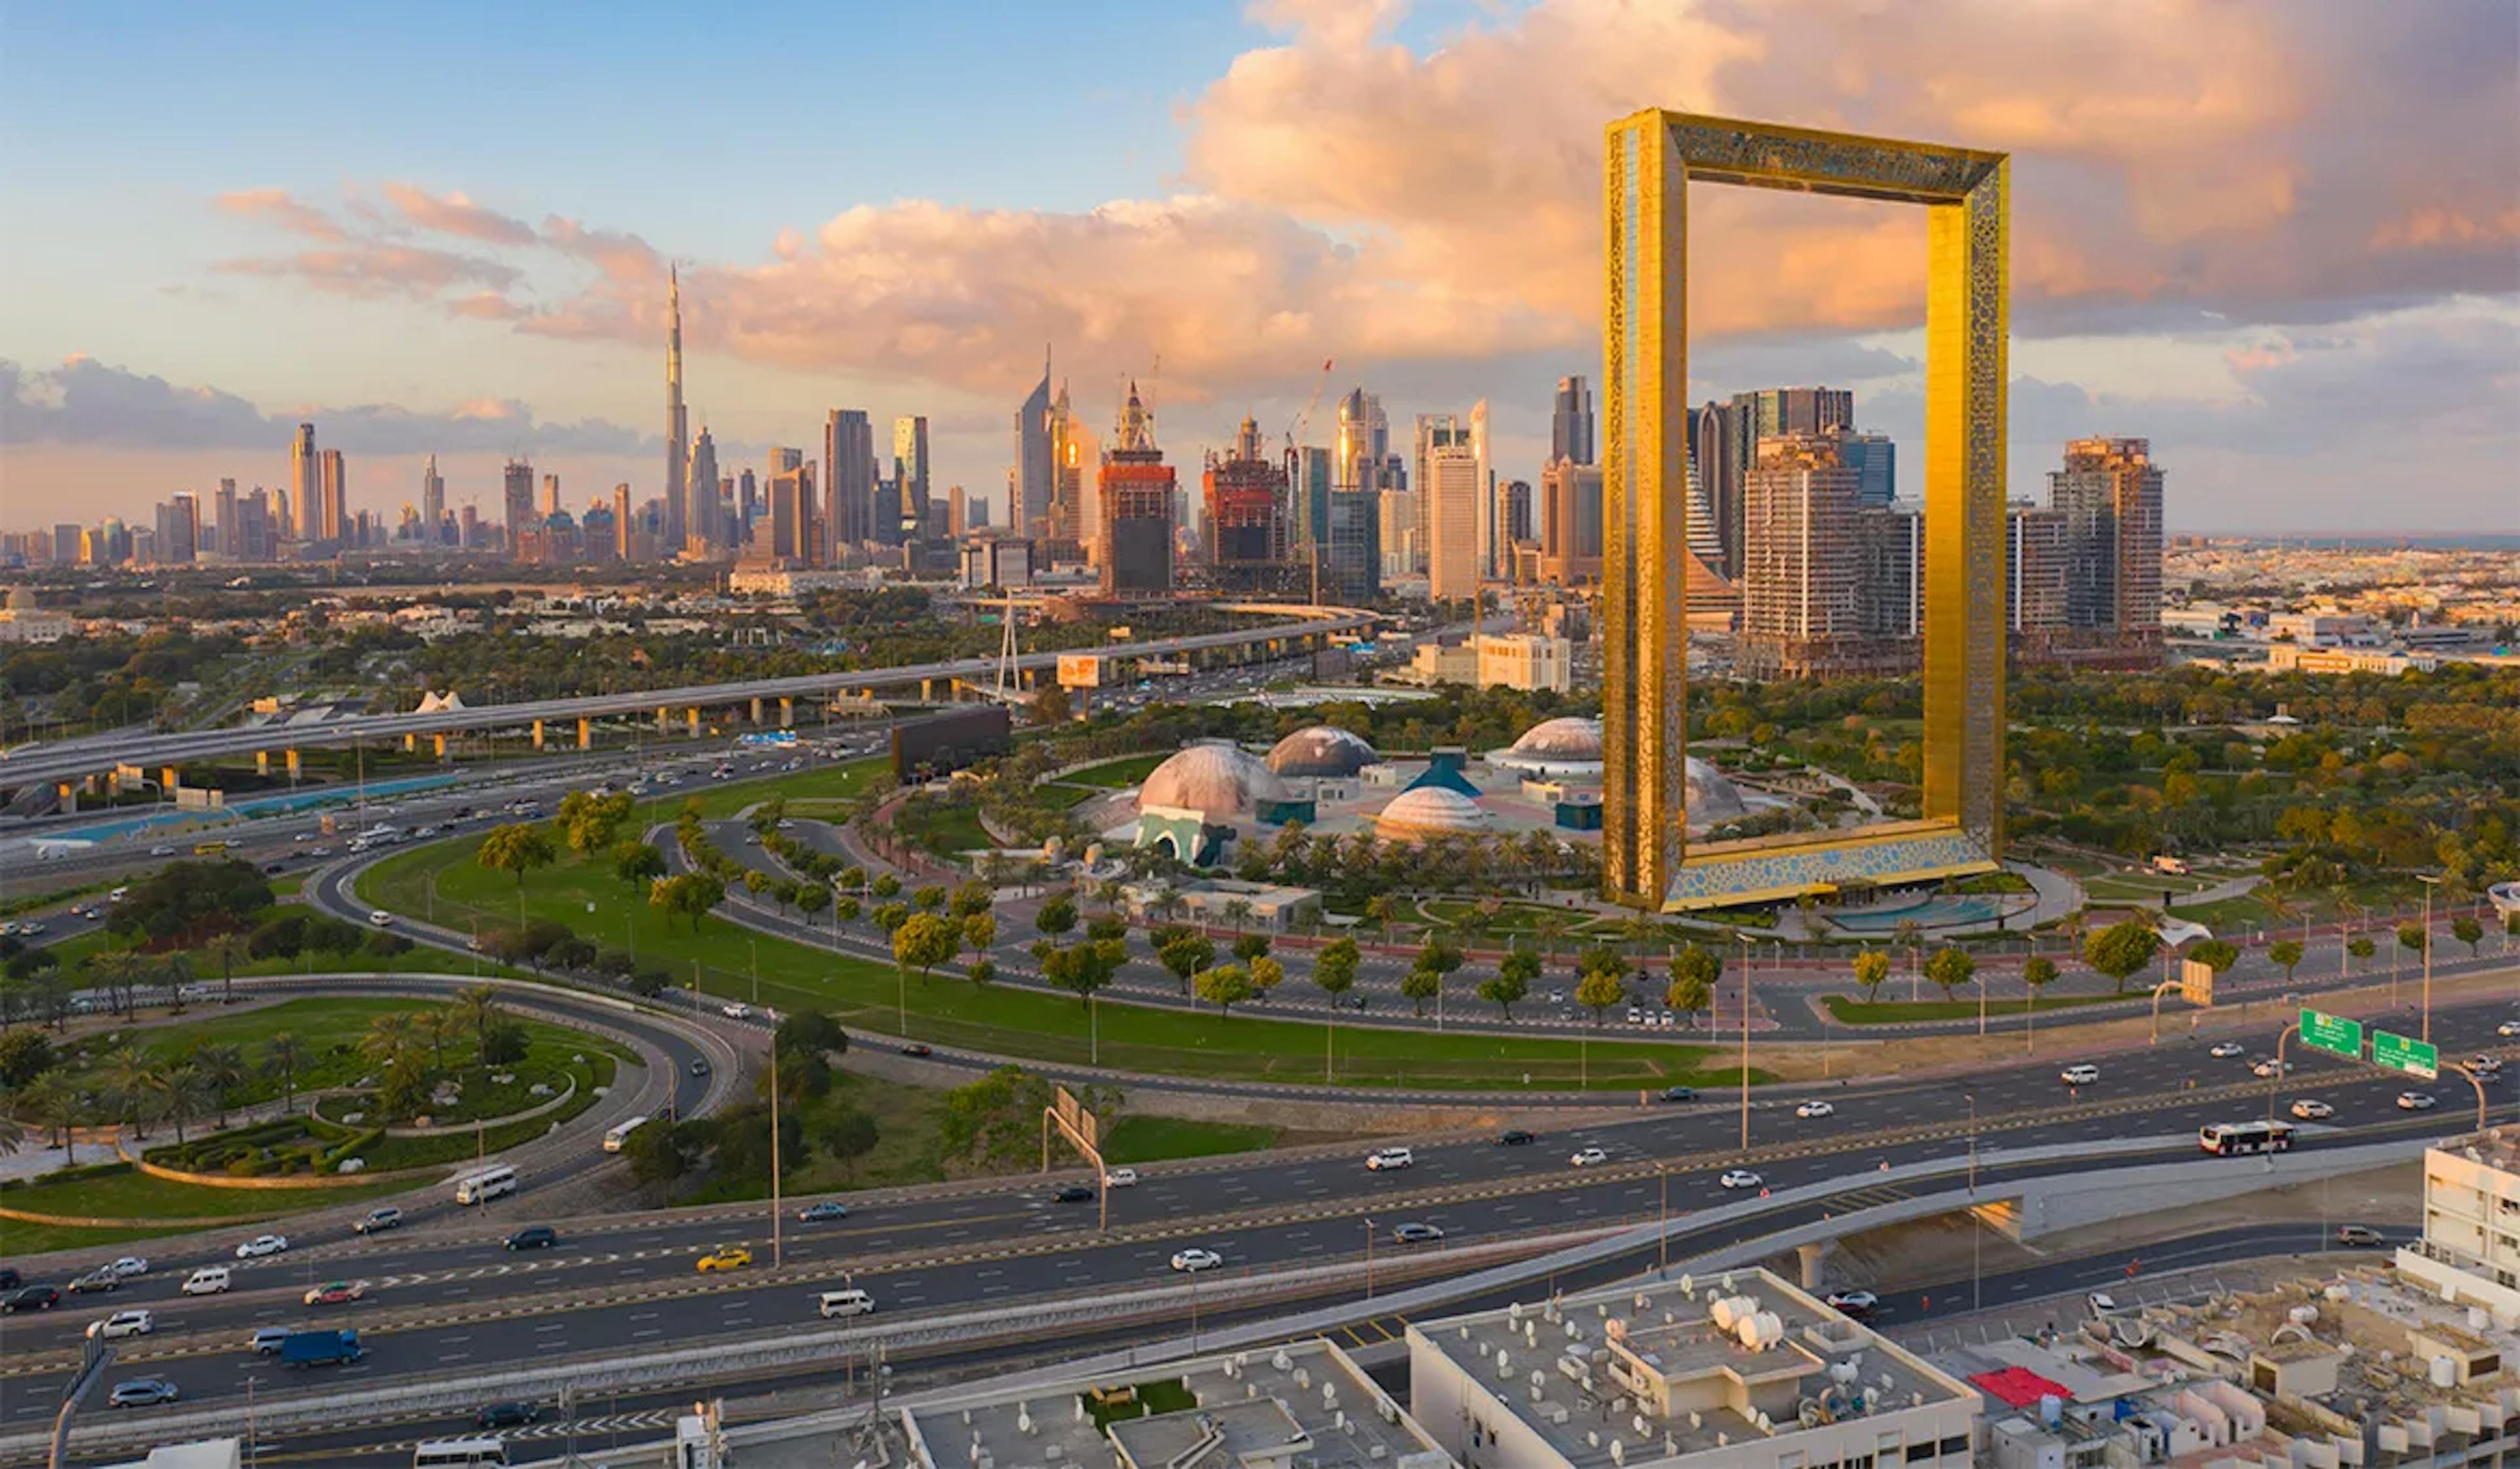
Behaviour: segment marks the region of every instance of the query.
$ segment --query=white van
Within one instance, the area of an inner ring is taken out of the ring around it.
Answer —
[[[518,1185],[518,1176],[513,1167],[497,1166],[458,1180],[454,1195],[455,1200],[459,1205],[470,1206],[476,1205],[516,1192]]]
[[[231,1288],[232,1280],[230,1269],[225,1266],[208,1266],[195,1269],[182,1284],[181,1293],[188,1296],[223,1293]]]
[[[873,1313],[877,1307],[870,1293],[861,1288],[822,1292],[818,1298],[820,1315],[826,1318],[849,1316]]]

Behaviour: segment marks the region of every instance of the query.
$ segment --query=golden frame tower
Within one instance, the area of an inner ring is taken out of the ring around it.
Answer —
[[[1609,123],[1605,133],[1604,508],[1604,888],[1614,901],[1673,911],[1792,896],[1855,879],[1892,883],[1993,868],[2001,852],[2004,688],[2005,425],[2008,291],[2007,155],[1651,110]],[[1686,848],[1685,777],[1688,352],[1686,194],[1696,181],[1923,204],[1928,213],[1930,251],[1926,335],[1923,805],[1921,820],[1793,838]]]

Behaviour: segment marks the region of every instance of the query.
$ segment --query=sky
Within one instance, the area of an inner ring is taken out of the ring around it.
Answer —
[[[1362,382],[1395,421],[1491,401],[1500,472],[1537,480],[1555,378],[1599,376],[1601,125],[1644,106],[1958,144],[2012,155],[2010,493],[2037,497],[2067,436],[2149,436],[2175,532],[2520,530],[2520,7],[2497,0],[1173,0],[885,5],[98,4],[0,4],[0,527],[138,516],[173,491],[285,483],[294,423],[348,455],[351,503],[393,516],[435,452],[455,502],[496,513],[498,464],[518,453],[562,475],[567,504],[661,484],[665,270],[682,271],[689,399],[730,471],[786,443],[816,457],[829,408],[929,416],[935,478],[1004,505],[1013,411],[1050,355],[1088,423],[1107,424],[1131,377],[1149,392],[1169,457],[1192,467],[1248,413],[1273,444],[1303,423],[1324,442],[1338,394]],[[1904,490],[1920,490],[1924,219],[1895,206],[1701,186],[1691,190],[1688,310],[1695,396],[1803,382],[1855,388],[1859,422],[1900,439]]]

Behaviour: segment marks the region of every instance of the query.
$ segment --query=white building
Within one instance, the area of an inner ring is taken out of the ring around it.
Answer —
[[[2295,671],[2322,675],[2365,673],[2395,677],[2410,670],[2430,672],[2439,666],[2439,659],[2430,652],[2414,652],[2383,647],[2344,646],[2308,647],[2292,643],[2274,643],[2268,645],[2268,667],[2273,671]]]
[[[1610,1289],[1409,1326],[1412,1415],[1466,1469],[1960,1469],[1969,1463],[1980,1396],[1975,1390],[1764,1269],[1743,1269],[1710,1281],[1683,1280]]]
[[[2398,1252],[2399,1270],[2450,1302],[2480,1305],[2506,1321],[2520,1320],[2520,1125],[2506,1125],[2450,1140],[2426,1152],[2423,1186],[2423,1237],[2420,1243]]]

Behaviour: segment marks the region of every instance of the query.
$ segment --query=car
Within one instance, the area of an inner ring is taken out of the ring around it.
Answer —
[[[537,1224],[523,1227],[509,1235],[504,1242],[505,1248],[512,1251],[535,1248],[553,1248],[560,1241],[556,1230],[553,1226]]]
[[[2244,1053],[2246,1047],[2237,1042],[2225,1042],[2213,1046],[2208,1052],[2213,1058],[2224,1059],[2236,1057]]]
[[[2059,1074],[2060,1081],[2065,1085],[2072,1086],[2092,1085],[2100,1080],[2100,1071],[2096,1065],[2082,1063],[2064,1068]]]
[[[87,1335],[102,1340],[113,1340],[149,1334],[154,1331],[154,1317],[150,1311],[143,1309],[118,1312],[91,1323]]]
[[[291,1331],[287,1328],[261,1328],[252,1333],[248,1344],[250,1351],[257,1355],[268,1356],[278,1355]]]
[[[492,1431],[520,1427],[536,1422],[537,1410],[531,1403],[520,1402],[502,1402],[487,1404],[477,1410],[473,1416],[474,1425],[477,1430]]]
[[[394,921],[394,916],[390,912],[381,909],[371,911],[369,920],[372,925],[381,928],[390,927]]]
[[[2273,1057],[2262,1057],[2253,1062],[2250,1069],[2253,1075],[2263,1079],[2272,1079],[2280,1076],[2290,1069],[2290,1064]]]
[[[109,1394],[109,1405],[116,1407],[153,1405],[176,1401],[180,1395],[177,1386],[169,1379],[159,1376],[149,1376],[117,1383]]]
[[[69,1282],[68,1289],[74,1294],[109,1292],[118,1289],[121,1283],[121,1277],[114,1273],[110,1266],[100,1266],[74,1278]]]
[[[146,1257],[126,1256],[115,1259],[108,1268],[118,1277],[129,1278],[146,1275],[151,1268]]]
[[[1867,1317],[1877,1312],[1880,1304],[1878,1296],[1867,1290],[1833,1291],[1824,1297],[1825,1304],[1846,1314],[1860,1318]]]
[[[1575,1167],[1586,1167],[1604,1163],[1608,1161],[1608,1155],[1605,1150],[1598,1146],[1584,1146],[1569,1156],[1569,1165]]]
[[[1796,1109],[1797,1118],[1812,1119],[1824,1118],[1833,1115],[1834,1109],[1833,1104],[1825,1100],[1815,1099],[1802,1102]]]
[[[2432,1110],[2437,1104],[2437,1099],[2430,1093],[2421,1091],[2409,1091],[2399,1093],[2396,1099],[2396,1104],[2400,1110],[2416,1111]]]
[[[302,844],[312,840],[313,833],[302,831],[292,834],[291,840],[293,843]]]
[[[721,1013],[729,1019],[743,1019],[748,1017],[751,1011],[749,1006],[742,1002],[730,1002],[721,1006]]]
[[[696,1077],[704,1077],[710,1074],[710,1067],[708,1061],[703,1057],[695,1056],[690,1064],[690,1074]]]
[[[158,857],[170,857],[175,855],[175,848],[170,845],[160,844],[151,847],[149,856]]]
[[[1406,1169],[1414,1166],[1414,1151],[1405,1145],[1379,1148],[1367,1156],[1365,1164],[1369,1171],[1376,1172]]]
[[[1103,1183],[1106,1188],[1135,1186],[1138,1182],[1139,1177],[1133,1168],[1124,1166],[1109,1170],[1103,1177]]]
[[[1644,1018],[1644,1013],[1640,1007],[1632,1005],[1626,1011],[1626,1023],[1633,1025],[1642,1024]]]
[[[0,1300],[0,1313],[16,1313],[56,1309],[62,1298],[61,1290],[48,1285],[31,1285],[22,1287]]]
[[[1393,1230],[1393,1238],[1396,1243],[1403,1244],[1441,1242],[1445,1237],[1444,1231],[1437,1225],[1425,1223],[1413,1222],[1397,1224]]]
[[[2499,1058],[2489,1053],[2480,1052],[2469,1059],[2466,1063],[2466,1069],[2473,1074],[2483,1077],[2492,1077],[2497,1075],[2503,1069],[2503,1063]]]
[[[179,1288],[181,1294],[189,1296],[224,1293],[232,1287],[232,1271],[224,1265],[199,1267],[189,1274]]]
[[[1216,1252],[1202,1248],[1191,1248],[1177,1252],[1171,1257],[1170,1266],[1173,1270],[1190,1273],[1220,1267],[1224,1264],[1223,1257]]]
[[[697,1262],[697,1271],[702,1273],[742,1269],[753,1264],[753,1254],[748,1247],[741,1245],[721,1245],[714,1250],[699,1257]]]
[[[374,1209],[353,1224],[354,1232],[366,1235],[399,1227],[403,1219],[403,1213],[399,1208],[388,1206]]]
[[[2334,1109],[2332,1105],[2314,1098],[2302,1098],[2293,1102],[2289,1109],[2291,1115],[2298,1120],[2310,1121],[2324,1120],[2333,1117]]]
[[[310,1288],[303,1295],[303,1304],[307,1306],[350,1304],[364,1298],[365,1282],[334,1281]]]
[[[813,1223],[843,1219],[847,1216],[846,1206],[836,1201],[824,1201],[807,1207],[798,1213],[798,1222]]]
[[[1697,1093],[1693,1088],[1687,1086],[1674,1086],[1664,1089],[1660,1095],[1660,1100],[1667,1103],[1678,1103],[1696,1100]]]
[[[2338,1244],[2359,1248],[2370,1248],[2384,1246],[2386,1241],[2381,1231],[2371,1226],[2350,1224],[2339,1225],[2336,1235]]]
[[[108,901],[112,904],[119,904],[127,898],[129,890],[127,886],[118,886],[110,891],[108,895]]]
[[[1750,1170],[1735,1169],[1726,1171],[1719,1179],[1720,1185],[1727,1190],[1735,1190],[1759,1188],[1764,1183],[1761,1175]]]
[[[288,1237],[278,1234],[262,1234],[240,1244],[236,1248],[234,1254],[236,1259],[249,1259],[269,1256],[286,1252],[290,1247]]]
[[[1085,1184],[1076,1183],[1060,1186],[1052,1196],[1055,1203],[1078,1203],[1094,1201],[1098,1196],[1094,1188]]]
[[[927,1057],[933,1054],[932,1047],[923,1043],[912,1043],[899,1047],[899,1053],[906,1056],[919,1057]]]
[[[1497,1145],[1513,1146],[1527,1145],[1535,1141],[1535,1135],[1527,1131],[1519,1129],[1509,1129],[1499,1135],[1496,1140]]]
[[[2119,1308],[2112,1295],[2106,1292],[2094,1292],[2088,1294],[2087,1305],[2094,1317],[2115,1313]]]
[[[2497,1033],[2498,1037],[2505,1039],[2520,1038],[2520,1019],[2505,1020],[2498,1026]]]
[[[20,925],[19,932],[26,936],[40,936],[48,931],[48,925],[40,920],[27,920]]]

